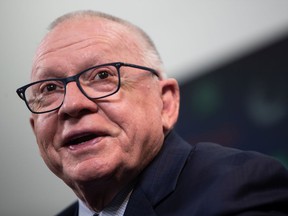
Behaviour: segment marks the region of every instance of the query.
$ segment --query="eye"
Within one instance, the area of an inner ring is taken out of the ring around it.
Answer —
[[[95,79],[99,79],[97,78],[101,79],[105,79],[108,78],[109,74],[107,71],[101,71],[97,73],[95,77]]]
[[[63,90],[63,84],[54,82],[43,82],[40,87],[39,90],[40,92],[45,94],[52,93],[54,92]]]
[[[104,80],[107,81],[107,79],[111,79],[111,78],[116,76],[117,75],[117,71],[116,71],[111,67],[112,68],[106,67],[105,68],[101,68],[95,69],[91,71],[89,77],[90,75],[90,79],[96,81],[100,81]]]
[[[117,77],[117,69],[112,66],[107,66],[103,67],[100,67],[92,68],[88,70],[81,74],[80,79],[81,84],[94,83],[105,82],[103,81],[107,82]]]
[[[54,90],[58,87],[54,84],[49,84],[45,86],[45,89],[49,92]]]

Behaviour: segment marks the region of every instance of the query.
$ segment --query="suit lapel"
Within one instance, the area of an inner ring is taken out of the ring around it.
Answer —
[[[147,198],[141,189],[142,188],[137,188],[132,194],[128,203],[124,216],[156,216],[156,215],[150,201]]]
[[[193,149],[192,146],[186,143],[175,133],[171,132],[166,138],[162,148],[158,155],[153,161],[143,172],[139,178],[139,182],[135,187],[128,204],[126,209],[125,216],[129,216],[136,215],[140,216],[157,215],[154,211],[155,206],[163,199],[174,191],[180,174],[185,164],[188,157]]]

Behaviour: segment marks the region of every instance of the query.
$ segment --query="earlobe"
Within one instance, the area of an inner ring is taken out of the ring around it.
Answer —
[[[168,79],[160,81],[162,82],[162,100],[163,104],[162,113],[162,119],[163,129],[165,134],[172,129],[176,122],[178,118],[179,110],[180,97],[179,88],[177,81],[174,79]]]

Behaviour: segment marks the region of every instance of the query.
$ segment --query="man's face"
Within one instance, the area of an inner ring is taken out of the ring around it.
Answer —
[[[79,182],[85,182],[96,180],[103,182],[113,179],[119,181],[133,177],[147,165],[160,149],[164,138],[164,131],[172,127],[173,122],[165,111],[167,104],[163,99],[174,93],[167,95],[167,89],[166,81],[159,81],[157,77],[153,76],[147,71],[142,71],[135,69],[122,67],[121,72],[121,88],[116,94],[100,100],[90,100],[81,93],[75,82],[68,82],[64,103],[58,110],[43,114],[32,114],[30,121],[38,143],[41,155],[48,166],[54,173],[72,187]],[[75,21],[61,24],[51,31],[41,44],[36,55],[32,72],[32,81],[56,77],[65,77],[74,75],[91,66],[107,63],[121,61],[145,66],[138,53],[139,48],[130,34],[119,33],[122,26],[106,21],[84,21],[86,22]]]

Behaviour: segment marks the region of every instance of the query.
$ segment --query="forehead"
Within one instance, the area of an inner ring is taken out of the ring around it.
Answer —
[[[57,68],[66,67],[80,67],[91,64],[99,64],[114,61],[124,61],[132,63],[137,63],[140,48],[139,43],[134,34],[127,27],[112,21],[100,19],[79,19],[77,20],[65,21],[54,28],[44,39],[40,45],[36,53],[33,64],[32,75],[44,68],[59,67]],[[74,70],[80,70],[78,68]]]
[[[95,39],[100,40],[106,41],[104,40],[118,41],[123,38],[125,34],[129,36],[127,27],[124,26],[118,23],[103,19],[90,18],[82,19],[74,19],[65,21],[61,23],[51,30],[44,39],[42,45],[41,43],[40,49],[42,48],[55,49],[79,43]]]

